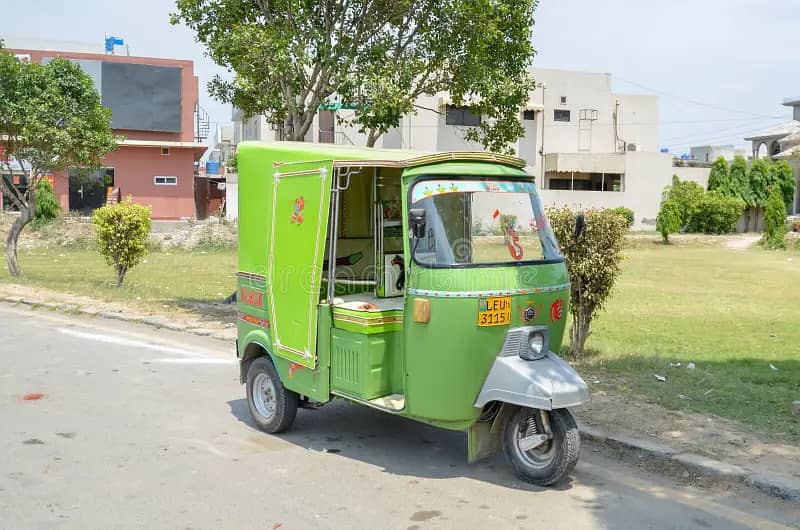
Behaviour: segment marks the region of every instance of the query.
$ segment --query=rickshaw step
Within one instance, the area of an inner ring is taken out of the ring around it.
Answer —
[[[397,411],[402,410],[405,406],[405,396],[402,394],[393,394],[370,400],[369,402],[377,406],[388,409]]]

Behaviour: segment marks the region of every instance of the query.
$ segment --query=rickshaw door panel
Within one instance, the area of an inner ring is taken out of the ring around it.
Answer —
[[[269,240],[267,262],[267,304],[271,316],[270,331],[273,344],[273,353],[305,367],[314,368],[316,361],[317,308],[319,299],[330,203],[331,180],[333,176],[331,161],[284,164],[277,166],[273,176],[271,217],[265,226]]]

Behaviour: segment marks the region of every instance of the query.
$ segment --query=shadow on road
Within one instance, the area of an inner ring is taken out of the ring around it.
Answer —
[[[336,400],[316,410],[301,409],[290,431],[276,436],[308,450],[332,453],[380,467],[386,472],[398,475],[436,479],[462,477],[488,482],[517,490],[540,491],[544,489],[519,481],[499,453],[478,464],[467,464],[467,440],[464,432],[445,430],[341,400]],[[246,399],[228,401],[231,415],[255,430]],[[571,479],[550,489],[570,490]]]

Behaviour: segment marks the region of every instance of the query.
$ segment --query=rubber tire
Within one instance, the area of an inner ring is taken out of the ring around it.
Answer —
[[[270,434],[280,433],[288,429],[296,417],[298,406],[298,394],[285,388],[273,364],[269,358],[265,356],[258,358],[250,364],[247,374],[246,383],[247,402],[254,422],[259,429]],[[253,384],[258,373],[266,373],[274,385],[276,394],[276,412],[272,419],[268,420],[258,412],[253,402]]]
[[[523,408],[508,416],[502,428],[502,447],[504,455],[518,477],[526,482],[540,486],[550,486],[562,480],[572,473],[578,461],[580,452],[580,435],[575,421],[571,413],[566,409],[558,409],[549,411],[550,426],[553,434],[553,442],[556,453],[552,461],[545,467],[541,469],[533,468],[517,457],[510,444],[516,444],[515,431],[520,421],[526,418],[533,409]]]

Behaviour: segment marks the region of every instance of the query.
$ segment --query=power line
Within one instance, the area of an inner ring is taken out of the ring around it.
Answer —
[[[738,109],[732,109],[696,100],[657,89],[617,76],[615,78],[629,84],[654,93],[680,100],[696,105],[722,111],[759,117],[770,118],[781,118],[777,116],[772,116],[750,112]]]
[[[712,136],[718,136],[726,132],[728,137],[736,134],[740,131],[744,133],[752,130],[755,124],[743,126],[740,124],[733,127],[725,128],[707,132],[708,133],[698,133],[687,135],[678,135],[661,140],[661,143],[668,143],[680,140],[688,141],[689,139],[700,138],[700,139]],[[759,120],[758,124],[763,122],[762,127],[771,124],[779,119],[774,118]],[[778,118],[782,120],[786,118]]]

